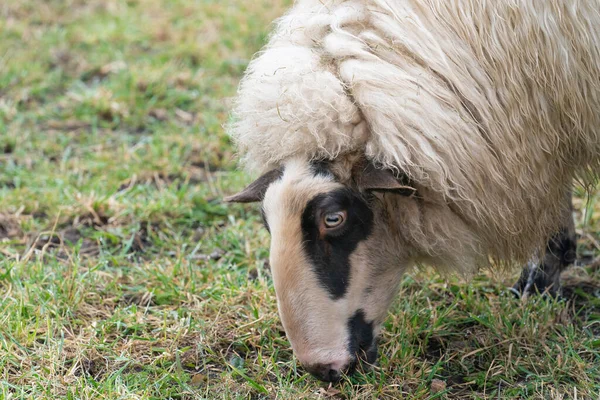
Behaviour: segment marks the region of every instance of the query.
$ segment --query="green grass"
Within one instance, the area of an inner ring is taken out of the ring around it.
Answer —
[[[600,394],[600,264],[574,268],[565,277],[569,301],[558,302],[540,298],[518,301],[504,290],[516,277],[477,276],[471,284],[422,271],[407,275],[384,327],[378,367],[332,386],[319,383],[297,366],[279,321],[267,261],[268,236],[260,223],[256,207],[226,206],[219,200],[246,184],[250,177],[236,170],[234,152],[223,130],[237,83],[252,54],[264,43],[273,19],[282,14],[291,1],[141,0],[7,0],[0,3],[0,399],[13,399],[316,398],[598,398]],[[588,202],[581,192],[576,205],[580,256],[590,261],[600,253],[600,206],[594,193]]]

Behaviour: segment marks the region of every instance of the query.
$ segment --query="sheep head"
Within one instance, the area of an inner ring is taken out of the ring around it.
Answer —
[[[303,160],[290,160],[280,169],[267,172],[241,192],[225,200],[233,202],[261,201],[265,225],[271,234],[270,262],[281,320],[296,356],[306,369],[318,378],[325,381],[336,381],[345,373],[350,373],[361,359],[373,364],[377,356],[376,338],[405,267],[410,264],[410,253],[400,241],[383,200],[385,196],[411,196],[416,190],[396,177],[391,171],[379,169],[363,159],[354,163],[348,172],[348,166],[336,162],[316,163]]]

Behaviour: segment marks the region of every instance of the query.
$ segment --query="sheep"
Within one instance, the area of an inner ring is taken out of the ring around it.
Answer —
[[[250,172],[266,173],[241,192],[226,199],[232,202],[261,201],[265,223],[271,234],[270,261],[280,317],[297,359],[320,380],[334,381],[354,367],[360,358],[372,363],[377,356],[376,339],[403,272],[417,263],[431,264],[440,270],[469,274],[482,267],[501,268],[528,263],[515,287],[518,291],[559,293],[559,272],[575,260],[575,243],[570,198],[574,178],[586,185],[594,184],[600,168],[600,3],[590,0],[522,0],[500,1],[452,0],[298,0],[288,13],[279,19],[266,47],[251,62],[240,85],[229,132]]]

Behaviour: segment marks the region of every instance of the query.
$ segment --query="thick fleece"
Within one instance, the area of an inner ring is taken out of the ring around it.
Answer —
[[[266,48],[252,61],[241,84],[230,131],[249,170],[262,171],[280,165],[294,156],[309,159],[335,159],[359,152],[380,165],[407,176],[445,203],[447,212],[465,222],[478,243],[471,245],[483,257],[454,257],[455,261],[492,258],[499,261],[525,261],[557,227],[566,194],[576,176],[591,183],[600,167],[600,3],[596,0],[298,0],[290,12],[279,20]],[[453,227],[440,227],[446,237]]]

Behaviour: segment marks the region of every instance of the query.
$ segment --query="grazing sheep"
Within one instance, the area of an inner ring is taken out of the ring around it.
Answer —
[[[559,272],[574,261],[575,247],[569,192],[574,178],[593,184],[600,162],[600,2],[589,0],[521,0],[499,1],[461,0],[298,0],[289,13],[280,19],[266,48],[252,61],[242,82],[230,132],[250,170],[268,172],[229,201],[263,201],[264,220],[271,233],[271,266],[282,322],[299,361],[321,380],[335,380],[355,365],[358,353],[364,352],[368,361],[376,359],[376,337],[403,272],[414,263],[428,263],[444,270],[470,272],[487,265],[504,266],[531,260],[516,288],[522,291],[546,290],[557,293]]]

